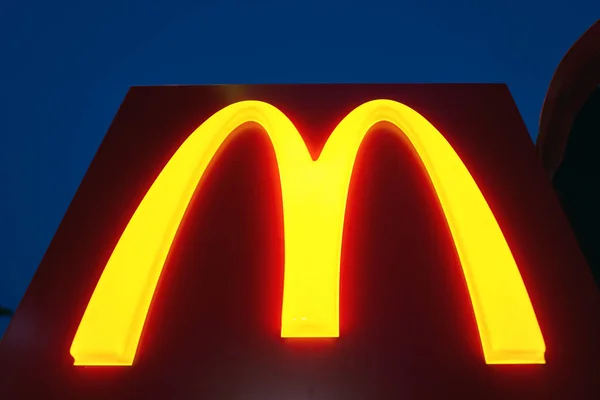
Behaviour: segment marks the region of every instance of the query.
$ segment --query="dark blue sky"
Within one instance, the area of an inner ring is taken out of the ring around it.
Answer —
[[[600,16],[600,1],[594,0],[549,1],[531,0],[484,2],[474,0],[314,1],[254,1],[252,7],[241,1],[214,1],[209,5],[199,5],[207,1],[104,1],[92,6],[90,2],[60,1],[33,2],[10,0],[0,8],[0,185],[0,304],[16,308],[126,92],[130,85],[229,83],[380,82],[507,82],[530,132],[535,139],[541,105],[553,72],[568,47]],[[6,320],[0,322],[0,335],[6,330]]]

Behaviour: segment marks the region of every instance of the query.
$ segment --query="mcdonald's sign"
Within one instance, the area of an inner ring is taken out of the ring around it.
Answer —
[[[1,384],[14,394],[120,398],[168,397],[173,398],[289,398],[300,396],[359,398],[432,398],[450,394],[468,398],[596,398],[600,388],[600,297],[549,185],[510,94],[504,85],[298,85],[139,87],[130,90],[77,193],[0,347]]]

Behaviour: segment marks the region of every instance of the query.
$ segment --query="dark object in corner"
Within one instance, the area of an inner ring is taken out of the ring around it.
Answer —
[[[600,157],[598,153],[600,141],[600,52],[600,19],[588,29],[574,44],[568,51],[560,63],[551,81],[542,109],[539,134],[536,145],[544,167],[552,183],[598,286],[600,289]]]
[[[578,114],[571,129],[563,157],[563,161],[559,166],[553,178],[553,185],[577,238],[580,246],[588,262],[597,283],[600,287],[600,156],[597,151],[600,147],[600,87],[592,95]]]

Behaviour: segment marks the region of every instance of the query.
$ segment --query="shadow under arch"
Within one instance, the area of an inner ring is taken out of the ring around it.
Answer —
[[[600,141],[600,19],[582,35],[569,50],[560,63],[551,81],[543,106],[540,121],[539,134],[536,145],[538,152],[548,176],[552,179],[552,183],[598,286],[600,287],[600,212],[600,161],[597,155]]]

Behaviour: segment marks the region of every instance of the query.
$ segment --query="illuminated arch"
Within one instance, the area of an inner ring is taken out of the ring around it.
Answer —
[[[425,118],[405,105],[389,100],[374,100],[357,107],[340,122],[331,135],[318,160],[313,161],[300,135],[290,120],[277,108],[261,101],[242,101],[222,109],[197,128],[176,152],[150,188],[129,222],[106,265],[83,316],[70,350],[76,365],[132,365],[152,297],[176,232],[200,179],[217,151],[231,132],[242,124],[252,121],[263,127],[273,144],[280,174],[284,214],[285,268],[281,337],[337,337],[339,333],[339,283],[342,236],[348,188],[356,155],[366,133],[376,123],[386,121],[395,125],[406,135],[418,153],[434,186],[451,231],[469,289],[486,363],[544,363],[545,344],[531,303],[517,266],[495,218],[468,170],[447,141]]]

